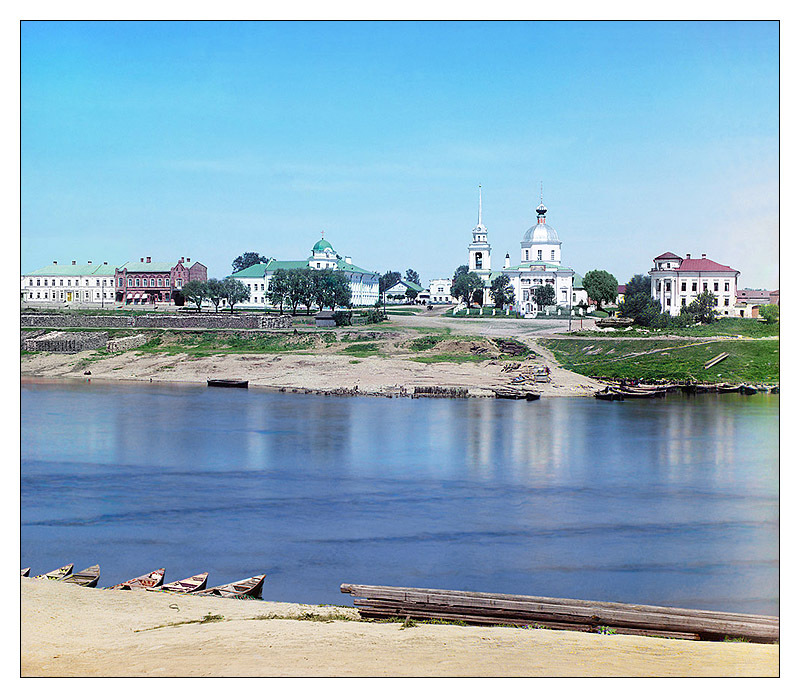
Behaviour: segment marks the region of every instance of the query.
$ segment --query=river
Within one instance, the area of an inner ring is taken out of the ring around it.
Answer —
[[[751,613],[778,614],[778,395],[710,395],[612,403],[580,398],[552,398],[533,402],[484,399],[418,399],[355,398],[171,385],[24,381],[21,388],[21,563],[37,575],[71,561],[79,569],[99,562],[102,587],[166,566],[168,581],[208,570],[210,586],[266,572],[264,599],[350,605],[338,587],[343,582],[483,591],[665,605]]]

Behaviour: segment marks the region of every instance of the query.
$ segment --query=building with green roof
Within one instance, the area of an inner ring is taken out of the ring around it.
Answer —
[[[26,274],[21,275],[21,300],[27,303],[50,305],[88,304],[97,303],[101,305],[114,303],[114,280],[116,265],[107,262],[97,263],[90,261],[79,264],[74,260],[69,264],[60,264],[56,261]]]
[[[379,272],[365,269],[354,264],[349,256],[343,256],[337,253],[330,242],[324,238],[324,230],[320,239],[311,247],[311,255],[304,260],[279,260],[272,258],[266,263],[260,263],[231,274],[231,278],[239,279],[249,290],[250,298],[241,305],[246,306],[261,306],[270,305],[269,297],[271,277],[280,269],[288,270],[309,268],[321,270],[330,269],[343,271],[350,284],[352,303],[355,307],[373,305],[379,300]]]

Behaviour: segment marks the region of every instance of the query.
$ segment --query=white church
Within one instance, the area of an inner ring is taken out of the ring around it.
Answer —
[[[547,209],[541,201],[536,209],[537,223],[525,232],[520,243],[520,263],[512,266],[510,256],[507,252],[501,270],[493,270],[491,262],[491,246],[488,241],[488,231],[482,220],[482,194],[479,186],[479,207],[478,224],[472,231],[472,242],[468,245],[469,272],[475,272],[484,282],[483,304],[493,303],[490,293],[492,281],[503,274],[509,277],[514,290],[515,302],[513,310],[526,315],[537,311],[537,306],[533,298],[533,289],[546,283],[553,287],[555,294],[555,305],[570,307],[578,301],[578,290],[573,288],[574,271],[570,267],[562,265],[561,242],[555,229],[546,223]]]

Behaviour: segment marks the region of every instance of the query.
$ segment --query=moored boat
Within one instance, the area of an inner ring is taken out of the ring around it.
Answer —
[[[240,597],[253,598],[261,598],[261,593],[266,575],[258,575],[250,578],[237,581],[200,591],[192,592],[192,594],[238,598]]]
[[[634,390],[625,388],[621,388],[617,391],[626,398],[639,399],[644,399],[662,397],[666,397],[666,391],[656,391]]]
[[[96,587],[100,576],[100,569],[99,565],[93,565],[79,572],[70,575],[58,581],[89,587]]]
[[[115,589],[128,590],[154,588],[161,586],[163,582],[165,574],[165,568],[161,568],[147,574],[140,576],[119,584],[107,587],[109,589]]]
[[[727,393],[740,392],[741,386],[739,385],[734,386],[727,384],[717,385],[715,390],[719,393]]]
[[[525,394],[525,399],[528,401],[532,401],[539,400],[541,396],[537,393],[529,392]]]
[[[182,593],[189,593],[204,590],[206,586],[208,576],[208,572],[204,572],[184,579],[164,584],[156,590]]]
[[[219,387],[242,388],[248,388],[249,381],[245,380],[221,379],[207,379],[207,385],[210,387]]]
[[[54,581],[60,580],[71,574],[73,568],[73,564],[68,564],[50,572],[40,575],[35,576],[34,579],[46,579]]]
[[[607,401],[624,401],[624,396],[618,392],[607,387],[603,390],[594,392],[594,398]]]
[[[755,395],[758,391],[756,387],[749,385],[742,385],[740,388],[740,392],[745,395]]]
[[[28,577],[30,573],[31,567],[26,567],[28,568],[22,568],[21,571],[21,577]]]

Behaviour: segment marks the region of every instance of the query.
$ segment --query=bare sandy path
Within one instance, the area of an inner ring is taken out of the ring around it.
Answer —
[[[330,614],[357,616],[355,609],[347,608],[184,596],[171,594],[90,589],[41,580],[21,579],[21,676],[451,676],[778,676],[778,646],[743,643],[717,643],[529,629],[468,627],[422,624],[404,629],[397,623],[372,623],[337,620],[325,622],[268,617]],[[224,616],[220,622],[195,623],[208,615]]]

